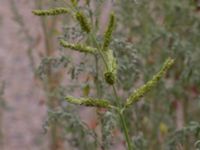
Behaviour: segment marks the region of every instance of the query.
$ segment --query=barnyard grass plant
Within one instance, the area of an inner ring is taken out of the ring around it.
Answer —
[[[103,41],[98,41],[96,33],[92,25],[91,20],[85,15],[83,11],[79,10],[77,5],[77,1],[72,0],[69,8],[57,7],[59,8],[51,8],[47,10],[34,10],[33,12],[35,15],[42,16],[56,15],[67,14],[71,15],[80,26],[82,30],[88,37],[94,41],[94,45],[88,45],[83,43],[81,44],[71,43],[62,39],[60,41],[60,45],[64,48],[88,54],[98,54],[104,65],[104,71],[102,75],[105,81],[113,90],[113,94],[116,100],[113,102],[108,99],[95,98],[89,97],[84,97],[78,98],[71,96],[66,96],[65,99],[68,102],[77,105],[82,105],[88,107],[105,108],[111,112],[118,114],[119,120],[119,124],[121,124],[121,129],[124,134],[124,136],[128,150],[132,150],[136,149],[135,146],[131,140],[128,127],[124,116],[125,114],[124,112],[141,99],[147,93],[154,88],[174,63],[174,59],[168,58],[164,63],[160,70],[153,76],[151,80],[150,80],[130,94],[127,99],[123,100],[119,97],[116,87],[117,77],[117,70],[118,66],[117,61],[113,53],[115,50],[110,48],[110,44],[113,38],[112,37],[115,28],[117,24],[117,22],[114,11],[110,15],[108,25],[106,29],[103,37]]]

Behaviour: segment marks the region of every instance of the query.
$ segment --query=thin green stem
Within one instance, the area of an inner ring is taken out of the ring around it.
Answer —
[[[119,108],[121,108],[121,106],[119,96],[118,97],[117,91],[114,85],[112,85],[113,91],[116,98],[116,103]]]
[[[133,149],[130,138],[128,133],[128,129],[123,115],[123,109],[121,109],[121,105],[120,102],[119,95],[118,97],[117,91],[114,85],[112,85],[113,91],[116,98],[116,102],[118,106],[119,109],[120,107],[120,109],[117,110],[119,111],[117,111],[119,115],[120,121],[122,125],[122,127],[126,141],[128,148],[128,150],[133,150]]]
[[[126,123],[122,112],[120,110],[119,114],[120,120],[122,124],[123,129],[125,138],[127,143],[128,149],[129,150],[133,150],[133,149],[130,138],[128,133],[128,129]]]
[[[91,35],[90,33],[92,39],[96,46],[99,53],[100,53],[100,57],[101,56],[106,67],[108,70],[108,65],[104,56],[102,52],[101,48],[98,43],[93,33],[91,31]]]
[[[131,141],[129,136],[128,131],[125,120],[123,114],[122,110],[121,112],[120,100],[118,96],[117,91],[114,85],[112,85],[113,91],[116,98],[116,104],[117,104],[119,109],[116,109],[119,111],[117,111],[119,115],[120,121],[122,123],[122,127],[126,141],[128,148],[128,150],[133,150],[133,148],[131,144]],[[108,65],[104,56],[101,50],[101,48],[98,43],[93,33],[89,34],[91,35],[91,37],[97,48],[99,53],[100,53],[100,57],[101,56],[106,67],[108,68]]]

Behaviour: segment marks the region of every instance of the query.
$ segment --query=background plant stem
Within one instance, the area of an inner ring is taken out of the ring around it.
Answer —
[[[49,95],[53,90],[54,92],[55,88],[59,86],[60,79],[59,81],[60,76],[57,73],[56,75],[52,73],[51,69],[51,65],[49,64],[48,68],[48,72],[47,83],[43,83],[46,84],[44,87],[46,91],[47,97],[47,99],[48,109],[52,110],[56,110],[55,109],[59,104],[58,99],[57,101],[56,97]],[[54,50],[53,31],[55,28],[57,23],[56,18],[56,16],[54,19],[49,26],[46,18],[42,17],[41,18],[41,24],[45,42],[45,56],[49,57],[53,56]],[[51,124],[50,127],[50,150],[63,150],[64,148],[64,142],[62,138],[62,132],[60,127],[59,129],[58,123],[54,122],[56,123]],[[43,5],[43,1],[41,0],[37,2],[36,1],[36,6],[40,9],[42,9]]]

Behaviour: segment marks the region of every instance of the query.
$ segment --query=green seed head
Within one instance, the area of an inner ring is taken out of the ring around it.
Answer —
[[[117,74],[117,68],[116,59],[114,58],[112,50],[108,49],[110,50],[104,51],[105,57],[107,62],[105,63],[107,63],[107,67],[105,72],[104,75],[105,80],[108,84],[113,85],[115,83]]]
[[[32,13],[39,16],[53,16],[63,14],[65,14],[69,12],[68,9],[67,9],[63,7],[57,7],[59,8],[54,8],[46,10],[33,10]]]
[[[85,53],[89,53],[94,54],[97,52],[97,49],[95,48],[80,44],[72,44],[67,42],[63,40],[60,40],[60,45],[64,47],[65,48],[69,48],[73,50]]]
[[[114,73],[112,72],[105,72],[104,75],[105,80],[108,84],[113,85],[115,82],[116,78]]]
[[[115,26],[115,17],[113,13],[111,13],[108,26],[104,36],[103,50],[107,50],[110,44],[112,38],[112,34]]]
[[[110,108],[114,107],[109,103],[109,101],[102,99],[85,98],[75,98],[71,96],[67,96],[65,99],[69,102],[74,104],[87,106],[92,107],[99,107],[106,108]]]
[[[131,95],[127,100],[125,106],[126,107],[128,107],[136,102],[148,92],[154,87],[157,85],[161,78],[162,77],[164,76],[169,69],[174,63],[174,60],[170,58],[168,58],[165,62],[163,66],[159,72],[155,75],[154,75],[152,79],[146,83],[146,84],[139,88],[131,94]]]
[[[76,14],[76,18],[80,25],[82,30],[88,33],[90,32],[91,28],[89,24],[87,19],[82,12],[77,12]]]

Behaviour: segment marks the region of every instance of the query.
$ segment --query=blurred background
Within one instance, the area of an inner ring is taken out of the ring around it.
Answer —
[[[83,42],[92,46],[93,42],[87,39],[77,23],[68,15],[49,17],[39,17],[32,14],[33,9],[45,9],[59,6],[68,8],[71,0],[37,0],[33,1],[21,0],[0,0],[0,150],[93,150],[97,149],[108,150],[116,149],[125,150],[125,143],[114,113],[93,108],[77,107],[64,101],[64,96],[69,95],[81,96],[104,97],[114,100],[110,89],[101,76],[102,66],[97,56],[90,56],[64,49],[59,46],[58,39],[64,39],[71,42]],[[157,72],[168,56],[175,58],[175,64],[158,86],[149,93],[138,103],[126,112],[126,118],[132,140],[139,150],[200,150],[200,62],[200,1],[195,0],[102,0],[80,0],[77,7],[84,12],[95,27],[97,39],[101,43],[110,12],[115,12],[117,19],[116,29],[110,46],[113,50],[118,63],[118,73],[117,91],[123,101],[132,91],[150,79]]]
[[[42,51],[43,47],[43,37],[36,45],[30,43],[33,43],[32,39],[42,35],[41,30],[40,24],[36,17],[32,16],[31,10],[35,7],[33,2],[29,1],[14,1],[0,0],[0,46],[0,57],[1,61],[0,70],[1,87],[0,118],[0,128],[1,134],[0,139],[1,143],[0,149],[4,150],[25,149],[23,150],[45,149],[45,141],[47,141],[42,133],[43,131],[42,126],[44,118],[45,120],[46,108],[43,103],[44,99],[44,95],[42,94],[41,89],[34,80],[34,75],[30,66],[29,55],[29,51],[35,51],[37,47],[37,52]],[[38,65],[41,62],[37,61]]]

